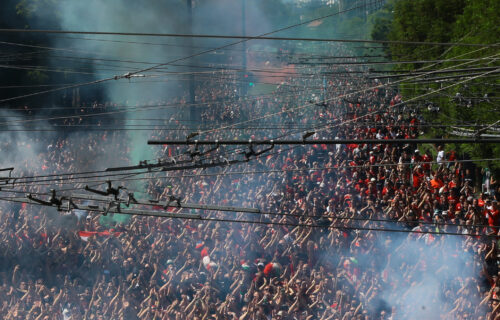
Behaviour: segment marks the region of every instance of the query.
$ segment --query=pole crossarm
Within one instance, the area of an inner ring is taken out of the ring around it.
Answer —
[[[113,198],[106,198],[108,202],[116,204],[112,206],[90,205],[85,205],[77,204],[71,201],[67,201],[67,207],[59,207],[56,205],[39,199],[19,198],[8,198],[8,200],[12,202],[23,203],[53,207],[59,210],[69,211],[74,209],[88,211],[98,212],[103,214],[112,213],[117,213],[130,215],[151,216],[170,218],[200,219],[202,218],[199,214],[181,213],[177,213],[155,210],[130,209],[122,208],[120,206],[120,202],[116,202]],[[170,207],[176,207],[173,203]],[[70,197],[70,199],[75,199],[77,198]],[[90,197],[96,197],[95,195]]]
[[[309,145],[324,144],[328,145],[349,144],[421,144],[428,143],[432,144],[453,143],[461,144],[474,143],[500,143],[500,139],[483,139],[479,138],[475,139],[462,139],[453,138],[449,139],[370,139],[346,139],[312,140],[192,140],[148,140],[147,145],[217,145],[215,144],[223,145]]]

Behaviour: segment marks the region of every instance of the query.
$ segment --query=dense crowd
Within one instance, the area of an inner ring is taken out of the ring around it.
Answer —
[[[197,98],[207,104],[202,108],[200,130],[205,138],[298,138],[309,128],[315,131],[316,145],[276,148],[257,156],[250,155],[250,161],[229,167],[173,171],[161,175],[149,174],[145,184],[135,181],[121,181],[137,198],[164,199],[171,195],[181,198],[183,202],[260,208],[263,214],[193,210],[207,220],[174,219],[134,216],[126,220],[104,219],[100,215],[77,211],[59,212],[52,208],[3,202],[0,215],[0,318],[5,319],[208,319],[249,320],[272,319],[372,320],[421,319],[500,319],[498,258],[499,186],[494,175],[488,175],[486,181],[478,181],[473,166],[456,160],[456,155],[440,146],[424,149],[415,145],[365,144],[321,145],[322,138],[371,139],[417,138],[422,130],[420,113],[402,104],[402,97],[392,89],[377,86],[381,82],[355,76],[331,75],[325,80],[320,76],[305,76],[300,73],[319,74],[317,68],[306,68],[288,79],[273,94],[243,97],[239,95],[240,82],[208,80],[197,88]],[[25,176],[104,169],[111,155],[118,162],[129,162],[134,151],[119,130],[74,136],[28,137],[26,141],[2,141],[0,147],[4,153],[29,145],[34,156],[17,165]],[[164,124],[175,124],[181,131],[154,130],[150,138],[183,138],[192,131],[173,114]],[[158,150],[158,159],[188,159],[185,147],[164,146]],[[241,159],[244,149],[221,148],[203,157],[209,160],[224,158]],[[47,185],[39,184],[16,189],[36,194],[47,192]],[[88,182],[62,183],[55,181],[57,189],[81,188]],[[258,117],[259,121],[247,122],[244,126],[257,128],[242,130],[237,124]],[[253,221],[253,223],[223,222],[224,219]],[[73,118],[65,124],[74,124],[85,120]],[[350,71],[339,67],[329,71]]]

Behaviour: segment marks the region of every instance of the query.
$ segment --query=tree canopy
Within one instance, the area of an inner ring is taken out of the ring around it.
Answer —
[[[408,63],[396,65],[394,69],[408,71],[442,69],[493,68],[480,71],[457,71],[456,73],[434,74],[425,77],[429,80],[416,83],[404,83],[400,87],[404,97],[408,98],[448,86],[473,76],[479,77],[442,91],[437,94],[419,101],[417,106],[427,111],[427,121],[437,124],[477,125],[476,133],[480,125],[493,124],[500,119],[498,103],[500,96],[498,75],[494,68],[499,66],[498,60],[494,59],[499,52],[498,47],[437,46],[421,45],[393,44],[386,47],[386,51],[394,61],[407,61],[479,59],[475,61],[449,61],[442,63]],[[384,15],[375,20],[371,39],[401,41],[473,43],[478,44],[496,44],[500,38],[500,1],[490,0],[389,0],[382,11]],[[449,146],[473,158],[494,158],[500,156],[500,145],[471,145]],[[446,137],[456,133],[456,129],[431,129],[428,134],[439,137]],[[426,107],[431,103],[439,107],[439,112],[429,112]],[[485,164],[497,169],[500,169],[500,162]],[[481,76],[485,72],[492,73]]]

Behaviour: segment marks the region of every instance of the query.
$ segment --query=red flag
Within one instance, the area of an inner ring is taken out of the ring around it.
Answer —
[[[79,230],[79,235],[82,240],[84,241],[88,241],[88,238],[94,235],[95,233],[96,232],[80,231]]]
[[[206,247],[202,249],[200,255],[201,253],[201,257],[204,258],[206,256],[208,256],[208,251]]]

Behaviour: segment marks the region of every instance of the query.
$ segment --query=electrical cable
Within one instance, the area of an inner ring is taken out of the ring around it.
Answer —
[[[54,92],[84,86],[92,85],[107,82],[107,81],[123,79],[123,76],[117,76],[109,78],[105,78],[88,82],[85,82],[73,85],[36,92],[15,97],[8,98],[0,100],[0,104],[11,101],[34,96],[42,94]],[[164,63],[160,64],[137,71],[128,74],[129,77],[136,74],[145,72],[150,71],[156,68],[168,65],[169,64],[193,58],[207,53],[226,48],[248,41],[253,39],[244,39],[239,41],[212,49],[207,50],[200,52]],[[289,26],[260,35],[261,36],[265,36],[279,32],[287,30],[315,21],[323,19],[337,15],[354,10],[355,8],[345,10],[330,14],[317,18],[312,19]],[[0,33],[3,30],[5,31],[5,29],[0,29]]]
[[[450,88],[470,81],[473,80],[483,77],[493,72],[495,72],[500,71],[500,68],[494,70],[482,73],[481,74],[455,83],[427,93],[411,98],[403,102],[395,104],[390,108],[393,108],[399,106],[412,101],[418,100],[422,98],[433,94]],[[378,111],[374,112],[373,112],[357,117],[357,119],[364,118],[368,116],[368,115],[372,115],[378,112]],[[351,121],[344,121],[347,122],[353,122]],[[320,130],[324,130],[324,127],[323,129]]]
[[[348,212],[344,212],[343,216],[331,213],[320,215],[314,215],[265,211],[257,208],[247,208],[227,206],[220,207],[216,206],[211,207],[204,204],[192,204],[182,203],[176,206],[173,202],[173,208],[186,208],[185,205],[189,205],[194,206],[198,205],[201,207],[195,209],[203,210],[233,212],[266,216],[294,217],[297,218],[330,218],[334,220],[340,220],[370,222],[379,222],[400,224],[413,224],[426,225],[435,227],[442,226],[468,227],[473,228],[500,228],[500,225],[478,224],[468,224],[441,222],[433,222],[418,220],[406,220],[402,221],[390,219],[383,219],[368,217],[363,218],[346,216]],[[99,202],[108,202],[112,200],[110,198],[102,197],[103,198],[77,194],[69,195],[70,199],[88,200]],[[160,200],[142,200],[136,199],[135,205],[161,205]],[[365,209],[372,210],[373,214],[375,213],[375,207],[366,206]],[[119,199],[115,201],[122,203],[126,202],[126,199]]]
[[[202,128],[183,128],[161,127],[155,124],[149,125],[135,125],[131,124],[120,127],[114,126],[97,125],[89,124],[85,124],[81,125],[54,125],[52,129],[0,129],[0,132],[57,132],[69,130],[99,131],[97,132],[107,131],[177,131],[190,133],[195,130],[204,129]],[[259,130],[274,130],[297,129],[303,131],[310,131],[314,128],[305,126],[303,127],[285,126],[283,127],[252,127],[230,128],[222,129],[225,130],[236,130],[243,131],[248,130],[252,131]],[[408,128],[455,128],[458,126],[464,128],[470,127],[473,128],[481,128],[487,125],[472,125],[450,124],[446,125],[434,124],[420,124],[413,126],[408,126]],[[362,123],[347,123],[341,126],[349,127],[364,126],[372,128],[385,128],[389,125],[383,125],[379,124],[373,125]],[[500,129],[500,126],[494,126],[488,129]],[[210,129],[214,127],[204,128],[206,129]]]
[[[310,42],[329,42],[352,43],[366,43],[389,44],[417,45],[436,46],[454,46],[477,47],[498,47],[499,44],[450,42],[432,42],[410,41],[371,40],[361,39],[331,39],[323,38],[291,37],[270,37],[266,35],[272,34],[319,20],[360,8],[356,7],[335,13],[316,18],[277,30],[273,32],[257,36],[220,35],[198,34],[162,33],[147,33],[125,32],[84,31],[58,30],[26,29],[0,29],[0,33],[30,33],[53,34],[73,34],[96,35],[132,36],[163,37],[194,38],[225,39],[261,40],[297,41]]]
[[[500,139],[493,138],[483,139],[485,138],[467,139],[460,138],[434,139],[425,138],[423,139],[353,139],[307,140],[241,140],[188,140],[148,140],[148,145],[316,145],[321,144],[326,145],[349,144],[409,144],[428,144],[451,143],[457,144],[466,143],[500,143]]]
[[[297,176],[308,176],[311,172],[329,170],[340,170],[347,169],[366,168],[366,165],[347,165],[343,166],[338,166],[311,168],[289,169],[272,169],[249,171],[231,171],[224,173],[209,173],[183,174],[175,176],[158,176],[134,178],[130,179],[120,177],[120,181],[136,181],[158,179],[179,179],[187,177],[207,177],[218,176],[259,174],[295,172],[307,172],[304,174],[294,174]],[[118,174],[78,177],[71,177],[55,179],[27,181],[16,182],[14,185],[23,186],[29,186],[52,185],[44,182],[57,181],[58,184],[71,184],[87,182],[87,183],[104,182],[108,181],[110,176],[116,177],[125,176],[130,173],[116,173]],[[430,165],[433,164],[487,162],[494,161],[500,161],[500,158],[485,158],[481,159],[462,160],[446,161],[439,163],[435,161],[421,162]],[[418,165],[415,163],[407,163],[374,164],[369,167],[393,167]],[[66,176],[72,174],[56,174],[50,175],[26,177],[35,179],[49,177]],[[151,170],[136,172],[138,174],[161,173],[166,172],[161,170]],[[2,189],[0,192],[12,192],[17,190]],[[91,178],[104,178],[107,180],[86,180]],[[68,182],[76,179],[83,179],[85,180],[74,182]],[[107,173],[110,171],[104,171],[101,173]],[[87,174],[86,171],[80,174]],[[198,169],[198,167],[192,169]],[[239,163],[243,164],[244,162]]]
[[[188,220],[194,220],[233,223],[256,224],[267,226],[284,226],[293,227],[316,228],[328,229],[347,230],[372,231],[377,232],[404,233],[428,234],[439,235],[451,235],[458,236],[481,237],[491,238],[497,236],[493,234],[478,234],[451,232],[445,232],[421,230],[390,229],[386,228],[357,227],[345,226],[320,225],[316,224],[294,223],[283,222],[261,221],[251,220],[231,219],[196,217],[188,217],[176,216],[169,218],[174,218]],[[6,198],[0,198],[0,200],[15,202],[21,202]],[[162,214],[166,216],[170,213],[158,211],[158,214],[161,218]],[[112,212],[135,215],[133,213],[129,213],[113,211],[109,211]],[[136,215],[153,216],[152,214],[144,214],[136,213]],[[88,210],[91,211],[95,211],[100,212],[97,207],[95,210]]]
[[[254,121],[260,120],[287,112],[299,110],[316,104],[308,104],[300,106],[288,110],[284,110],[277,112],[268,114],[251,119],[227,126],[220,127],[225,128],[244,123],[248,123]],[[324,102],[329,102],[348,97],[354,94],[362,93],[367,91],[385,87],[388,84],[379,85],[360,90],[355,91],[347,94],[343,94],[330,99],[325,99]],[[204,134],[214,132],[221,129],[216,129],[205,131],[200,132],[200,134]],[[394,81],[390,84],[396,84],[402,82],[410,80],[408,79]],[[471,78],[458,83],[458,84],[467,82],[477,78]],[[427,93],[417,97],[422,97],[430,95],[432,93]],[[421,74],[413,77],[413,78],[417,78],[422,76],[427,74]],[[434,91],[434,92],[438,92],[443,90],[447,88],[442,88]],[[458,65],[459,66],[470,63],[471,62],[465,62]],[[496,54],[488,58],[500,55]],[[434,71],[427,73],[428,74],[432,74]],[[447,87],[449,88],[455,85],[452,85]],[[444,70],[451,68],[452,67],[448,67]],[[475,51],[482,50],[483,49],[479,49]],[[374,114],[373,112],[368,115]],[[414,97],[413,100],[417,100]],[[366,117],[366,115],[360,118]],[[483,74],[487,75],[488,73]],[[466,54],[470,54],[470,52]],[[478,78],[479,76],[475,76]]]

